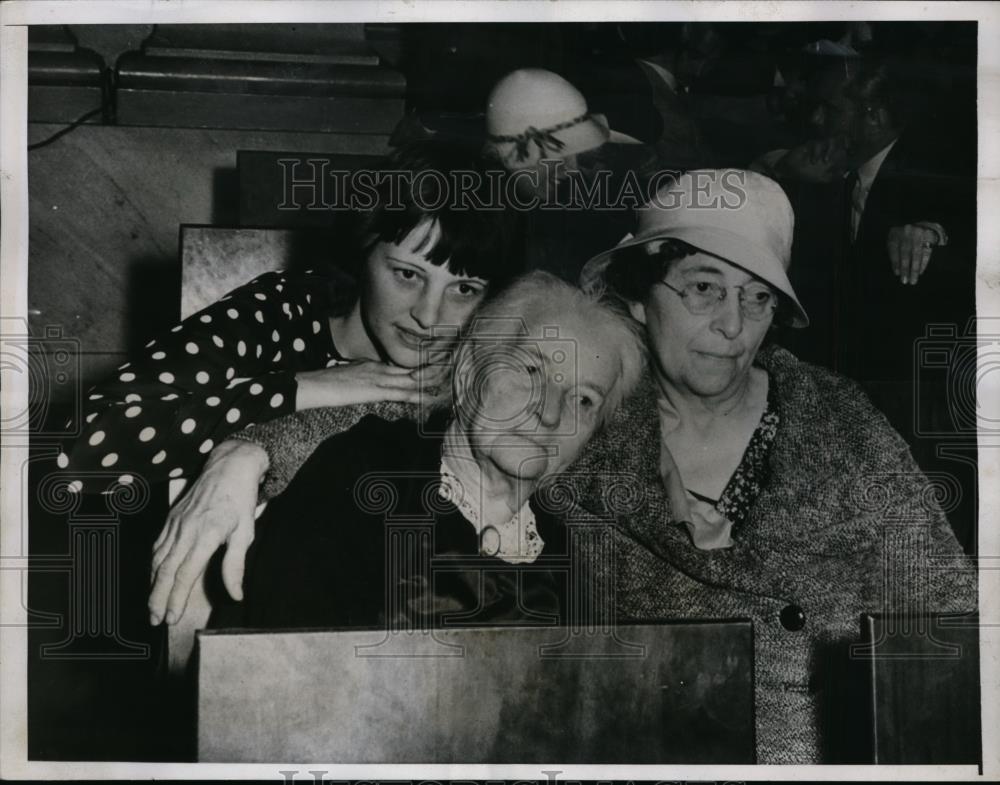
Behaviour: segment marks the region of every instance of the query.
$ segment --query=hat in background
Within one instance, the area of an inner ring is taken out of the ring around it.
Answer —
[[[706,169],[687,172],[661,187],[652,200],[638,210],[638,227],[634,236],[627,237],[614,248],[597,255],[587,262],[581,274],[581,285],[587,288],[600,280],[617,250],[644,245],[652,254],[663,244],[656,242],[671,238],[683,241],[700,250],[729,262],[762,280],[784,295],[793,304],[794,312],[790,321],[793,327],[807,327],[809,320],[790,283],[786,272],[790,266],[794,218],[792,207],[782,188],[773,180],[756,172],[738,169]]]
[[[505,76],[495,85],[488,99],[486,118],[487,139],[486,150],[495,155],[509,171],[529,167],[544,159],[562,158],[597,148],[607,142],[638,144],[638,140],[610,130],[604,116],[589,113],[585,98],[579,90],[559,75],[543,69],[519,69]]]

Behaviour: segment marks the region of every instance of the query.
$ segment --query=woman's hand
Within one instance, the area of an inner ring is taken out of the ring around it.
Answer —
[[[222,565],[223,582],[230,595],[237,600],[242,600],[242,584],[246,553],[254,537],[254,515],[259,484],[268,467],[267,453],[258,445],[238,440],[228,440],[215,447],[197,481],[171,510],[164,528],[154,545],[152,564],[153,583],[149,599],[150,623],[155,625],[165,618],[168,624],[176,623],[184,613],[192,588],[219,547],[225,543],[226,551]]]
[[[389,401],[409,403],[431,403],[439,400],[447,391],[449,364],[445,362],[425,365],[414,369],[404,368],[377,361],[365,360],[314,371],[303,372],[296,375],[297,387],[296,410],[320,407],[338,407],[366,403]]]

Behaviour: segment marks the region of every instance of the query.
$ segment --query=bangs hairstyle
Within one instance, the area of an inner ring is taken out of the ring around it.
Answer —
[[[385,162],[381,171],[402,173],[388,177],[383,174],[376,183],[376,204],[363,218],[360,227],[362,264],[376,241],[399,243],[424,220],[434,220],[440,228],[440,237],[432,247],[427,239],[416,250],[434,265],[445,265],[452,274],[482,278],[489,283],[489,293],[496,292],[523,270],[524,256],[517,241],[522,225],[515,212],[500,202],[499,181],[488,176],[486,161],[475,148],[459,140],[423,140],[400,147]]]
[[[603,275],[603,285],[612,293],[631,303],[645,303],[653,286],[664,279],[676,262],[688,256],[703,252],[694,246],[674,238],[666,238],[658,249],[650,253],[644,245],[630,246],[614,253]],[[771,286],[777,297],[777,306],[774,317],[774,324],[789,322],[795,310],[784,293]]]
[[[473,372],[455,378],[456,387],[475,385],[479,370],[470,354],[484,340],[495,341],[498,334],[541,341],[546,340],[546,328],[559,326],[571,316],[597,329],[611,333],[618,348],[617,360],[619,365],[613,387],[609,390],[600,414],[600,424],[607,422],[621,403],[635,388],[642,376],[647,358],[646,340],[643,326],[632,317],[620,298],[602,291],[585,291],[547,272],[537,270],[523,275],[478,310],[457,353],[455,368],[469,368],[471,363]],[[454,399],[458,409],[463,397],[456,388]],[[511,332],[512,320],[524,328]],[[548,340],[561,340],[557,334]]]

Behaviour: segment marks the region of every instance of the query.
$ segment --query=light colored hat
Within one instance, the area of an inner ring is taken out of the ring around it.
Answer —
[[[652,200],[638,210],[638,227],[635,235],[627,237],[615,247],[596,256],[586,263],[581,274],[581,285],[586,288],[601,279],[615,252],[624,248],[648,244],[653,241],[675,238],[722,259],[758,277],[786,296],[794,306],[791,326],[807,327],[809,320],[792,287],[787,275],[791,260],[794,215],[790,202],[781,187],[773,180],[756,172],[737,169],[706,169],[687,172],[661,187]]]
[[[488,138],[486,147],[502,161],[508,170],[530,167],[541,159],[562,158],[596,148],[607,142],[638,144],[638,139],[610,130],[604,116],[589,113],[583,94],[568,81],[553,72],[541,69],[521,69],[508,74],[495,85],[488,99],[486,122]]]

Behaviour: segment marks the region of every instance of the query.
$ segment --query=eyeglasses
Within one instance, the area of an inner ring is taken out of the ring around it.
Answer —
[[[716,283],[704,281],[690,282],[679,289],[664,281],[657,281],[678,295],[682,300],[687,310],[694,315],[703,315],[715,311],[727,297],[729,288],[738,291],[742,314],[749,320],[763,320],[773,313],[777,306],[778,300],[776,293],[765,284],[753,283],[743,286],[733,286],[727,287]]]

